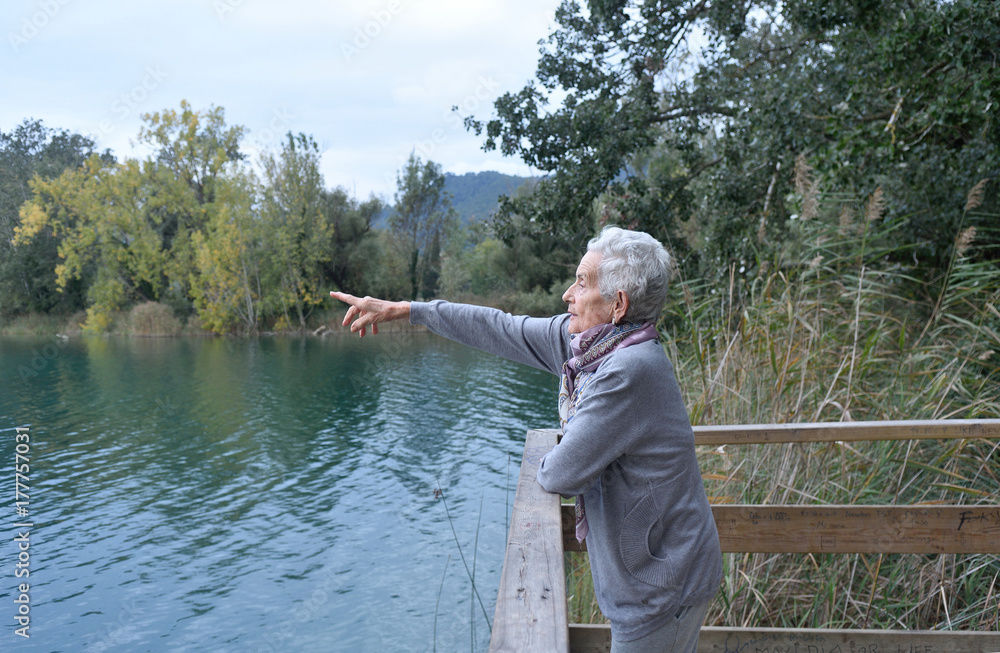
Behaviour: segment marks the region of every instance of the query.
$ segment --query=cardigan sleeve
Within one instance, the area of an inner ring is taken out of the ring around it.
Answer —
[[[598,370],[601,376],[590,383],[585,399],[580,402],[573,418],[564,426],[562,440],[542,459],[537,475],[540,485],[548,492],[570,496],[583,494],[595,484],[600,476],[612,463],[634,447],[635,440],[641,435],[640,429],[634,428],[636,421],[632,415],[638,408],[632,382],[624,369]]]
[[[673,380],[671,368],[659,343],[650,341],[615,352],[598,368],[579,401],[574,416],[564,427],[562,440],[542,459],[537,476],[539,483],[546,491],[569,496],[583,494],[592,488],[604,471],[623,456],[651,457],[671,455],[669,448],[694,441],[681,395]]]
[[[494,308],[436,300],[428,303],[411,302],[410,323],[425,326],[433,332],[447,338],[505,358],[556,374],[560,374],[563,362],[571,356],[570,337],[567,331],[569,313],[549,318],[536,318],[525,316],[514,316]]]

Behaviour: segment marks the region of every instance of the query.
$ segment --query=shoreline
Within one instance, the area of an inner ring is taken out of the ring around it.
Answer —
[[[309,329],[286,331],[262,331],[255,334],[218,334],[206,331],[182,333],[85,333],[81,331],[70,334],[61,333],[43,332],[9,331],[0,327],[0,338],[56,338],[64,340],[71,340],[87,338],[102,338],[106,339],[119,338],[160,339],[180,338],[235,339],[248,339],[268,337],[304,337],[313,338],[342,337],[361,337],[350,332],[347,327],[331,328],[322,326],[315,329]],[[396,327],[381,325],[379,335],[422,333],[429,333],[428,329],[421,325],[408,325]],[[375,335],[369,333],[368,337]]]
[[[346,314],[346,310],[324,312],[314,318],[311,325],[304,328],[279,330],[263,329],[255,333],[215,333],[201,328],[193,315],[191,324],[147,322],[138,328],[130,322],[128,312],[117,315],[112,327],[108,331],[97,333],[87,333],[82,326],[85,315],[81,312],[71,315],[30,314],[16,317],[0,324],[0,337],[18,338],[18,337],[67,339],[84,337],[113,338],[226,338],[245,339],[265,337],[304,337],[353,336],[348,327],[340,325]],[[380,324],[380,334],[427,332],[426,327],[399,321]]]
[[[339,307],[316,311],[305,328],[284,330],[264,329],[252,334],[238,332],[216,333],[203,329],[196,313],[178,319],[166,305],[156,302],[149,302],[112,314],[109,318],[110,323],[106,331],[98,333],[86,333],[82,326],[87,317],[85,311],[68,314],[35,313],[0,319],[0,337],[136,337],[147,338],[202,337],[249,338],[285,336],[304,337],[324,337],[335,334],[352,335],[348,328],[340,325],[348,309]],[[549,316],[564,312],[564,307],[555,305],[542,311],[539,307],[520,306],[503,297],[484,297],[469,295],[461,295],[449,301],[461,302],[490,307],[514,314]],[[411,333],[428,331],[423,326],[397,321],[380,324],[380,333]]]

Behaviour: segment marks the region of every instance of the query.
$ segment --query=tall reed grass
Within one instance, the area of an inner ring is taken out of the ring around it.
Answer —
[[[8,318],[0,320],[0,335],[9,336],[50,336],[60,333],[64,333],[68,328],[68,318],[64,315],[52,315],[35,313]],[[76,326],[76,330],[78,333],[80,327]]]
[[[792,227],[795,246],[759,264],[755,274],[746,277],[731,269],[727,287],[714,287],[700,280],[679,280],[661,328],[694,424],[742,424],[824,421],[975,418],[1000,418],[1000,270],[992,261],[1000,256],[978,249],[975,230],[959,229],[948,268],[928,274],[894,236],[902,225],[883,223],[881,192],[862,202],[848,195],[819,195],[814,184],[804,184],[801,214]],[[724,581],[706,621],[710,626],[947,629],[1000,630],[1000,557],[993,555],[934,555],[724,554]],[[698,451],[710,500],[717,503],[866,504],[1000,503],[1000,442],[993,440],[913,441],[725,446]],[[592,623],[604,620],[595,604],[585,554],[567,554],[567,574],[571,622]],[[977,209],[971,194],[967,212]]]

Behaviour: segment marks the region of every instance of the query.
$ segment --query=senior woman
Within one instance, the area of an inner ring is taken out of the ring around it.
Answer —
[[[719,539],[697,464],[692,428],[671,366],[654,330],[666,298],[670,259],[662,244],[648,234],[608,226],[589,243],[572,284],[563,297],[569,313],[550,318],[515,317],[492,308],[444,302],[390,302],[331,291],[332,296],[351,305],[343,322],[363,337],[369,327],[377,334],[379,322],[406,318],[447,338],[560,375],[558,409],[563,438],[541,461],[537,479],[545,491],[577,497],[577,539],[586,539],[598,605],[611,623],[613,653],[695,651],[701,624],[722,577]]]

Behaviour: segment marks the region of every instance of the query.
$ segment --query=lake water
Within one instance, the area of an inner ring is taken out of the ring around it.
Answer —
[[[525,430],[555,425],[556,378],[551,375],[476,352],[423,332],[365,337],[231,339],[0,339],[0,484],[3,494],[0,523],[6,536],[0,561],[0,651],[482,651],[487,647],[503,553]],[[28,515],[17,516],[14,505],[15,427],[29,427]],[[30,583],[29,640],[16,635],[17,583]],[[19,534],[28,529],[30,578],[15,578]]]

